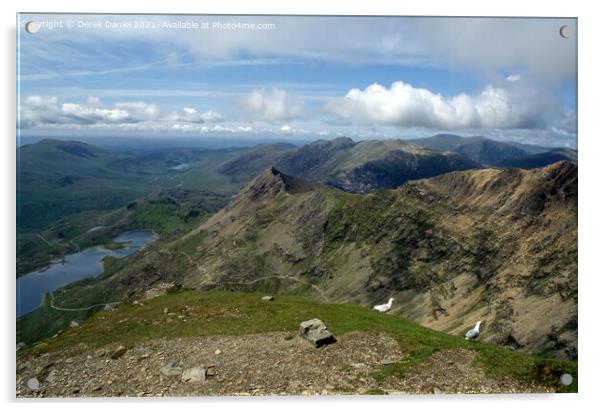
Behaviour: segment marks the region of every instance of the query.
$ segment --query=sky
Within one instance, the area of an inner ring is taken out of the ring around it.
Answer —
[[[19,14],[18,20],[18,136],[123,136],[160,137],[172,136],[296,140],[328,139],[346,135],[354,139],[417,138],[446,132],[466,136],[481,135],[491,138],[554,147],[577,147],[577,95],[576,19],[365,17],[268,16],[80,15]],[[36,33],[27,33],[25,23],[35,22]],[[565,25],[572,35],[565,39],[558,31]]]

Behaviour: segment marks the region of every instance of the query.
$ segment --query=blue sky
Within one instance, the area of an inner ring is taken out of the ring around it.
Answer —
[[[570,19],[378,18],[329,17],[155,16],[52,15],[22,14],[18,35],[19,83],[19,133],[24,136],[211,136],[310,140],[346,135],[356,139],[377,138],[409,138],[447,132],[546,145],[576,147],[576,22]],[[24,22],[35,21],[40,28],[36,35],[25,32]],[[574,34],[566,40],[557,31],[566,24]]]

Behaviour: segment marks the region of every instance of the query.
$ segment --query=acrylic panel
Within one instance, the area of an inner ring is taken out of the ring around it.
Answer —
[[[577,18],[236,15],[62,14],[17,14],[17,180],[16,397],[262,396],[577,392]]]

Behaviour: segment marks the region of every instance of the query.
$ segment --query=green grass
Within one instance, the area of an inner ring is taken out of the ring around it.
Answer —
[[[213,291],[209,292],[184,291],[166,295],[145,302],[144,306],[125,304],[115,312],[97,312],[79,327],[67,329],[60,337],[46,339],[37,345],[23,350],[19,355],[29,355],[41,352],[60,350],[82,343],[95,348],[116,342],[130,346],[145,340],[162,337],[173,338],[189,336],[226,335],[239,335],[275,331],[296,332],[300,322],[315,317],[320,318],[336,336],[354,331],[385,332],[396,338],[404,355],[402,362],[385,366],[377,377],[384,378],[394,375],[402,375],[437,351],[449,348],[463,348],[477,351],[476,363],[488,373],[499,377],[510,376],[524,382],[545,384],[559,391],[577,392],[577,363],[571,361],[541,357],[513,351],[484,343],[465,341],[461,338],[426,328],[398,316],[384,315],[359,306],[347,304],[321,304],[301,297],[288,295],[277,295],[274,301],[267,303],[261,300],[262,293],[245,293]],[[564,371],[576,377],[570,387],[559,386],[558,378]],[[172,312],[185,315],[186,321],[176,320],[163,314],[166,307]]]

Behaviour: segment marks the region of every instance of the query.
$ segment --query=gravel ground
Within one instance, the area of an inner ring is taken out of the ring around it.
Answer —
[[[404,377],[388,377],[385,382],[378,382],[373,375],[388,363],[400,360],[403,356],[396,341],[386,334],[351,333],[340,336],[337,342],[317,349],[301,338],[290,333],[277,332],[240,336],[219,336],[153,340],[133,346],[117,359],[110,358],[118,346],[109,346],[99,349],[79,346],[62,353],[51,353],[17,360],[17,397],[162,396],[253,395],[318,395],[383,393],[394,394],[548,392],[544,387],[520,384],[510,379],[499,380],[487,377],[481,369],[473,364],[475,353],[469,350],[445,350],[435,353],[431,358],[416,366]],[[203,382],[183,382],[180,371],[199,366],[207,370],[207,379]],[[35,377],[39,383],[39,389],[29,389],[26,382]],[[162,366],[172,365],[171,375],[163,375]]]

